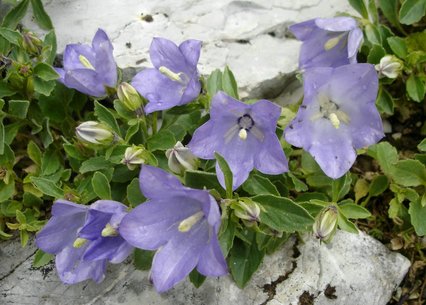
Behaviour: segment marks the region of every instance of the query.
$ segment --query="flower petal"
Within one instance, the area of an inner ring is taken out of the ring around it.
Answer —
[[[68,44],[65,49],[63,57],[63,65],[65,71],[76,69],[89,69],[85,66],[84,66],[80,59],[80,55],[84,56],[92,65],[95,65],[96,57],[95,53],[91,47],[87,45],[83,44]]]
[[[261,148],[255,158],[254,167],[261,172],[265,174],[269,174],[273,175],[282,173],[288,171],[288,162],[285,155],[280,143],[275,133],[267,132],[265,136],[264,142],[262,143]]]
[[[360,47],[362,42],[363,36],[362,30],[358,28],[356,28],[351,31],[350,32],[348,38],[348,57],[350,60],[350,64],[358,62],[356,56]]]
[[[289,27],[289,29],[297,39],[303,41],[310,38],[312,34],[313,34],[316,27],[315,23],[315,19],[311,19],[300,23],[294,24]]]
[[[67,70],[64,79],[64,83],[67,87],[75,89],[83,93],[96,97],[103,97],[106,93],[105,89],[102,83],[99,81],[97,72],[95,70],[87,69],[77,69],[73,70]]]
[[[228,272],[227,264],[219,244],[216,234],[211,234],[210,241],[207,246],[203,249],[197,266],[197,270],[202,274],[206,276],[221,276],[227,274]]]
[[[193,226],[191,230],[185,233],[179,233],[164,246],[158,250],[153,259],[151,272],[154,285],[158,292],[164,292],[170,289],[189,274],[197,264],[201,253],[208,241],[208,228],[207,221],[203,220]]]
[[[123,261],[130,253],[133,247],[129,244],[120,236],[114,237],[101,237],[94,241],[90,242],[84,254],[83,259],[89,261],[97,260],[106,259],[110,261],[114,260],[115,264],[116,263]]]
[[[222,121],[229,120],[233,120],[237,121],[238,118],[245,114],[251,109],[250,105],[245,104],[229,96],[225,93],[219,90],[212,99],[211,104],[210,115],[211,119],[216,120],[220,119]]]
[[[58,274],[62,282],[66,284],[74,284],[88,279],[92,279],[99,284],[105,277],[106,264],[106,260],[101,260],[89,262],[90,261],[83,261],[82,257],[87,247],[88,246],[84,246],[80,248],[75,248],[71,246],[66,248],[57,255],[55,261]]]
[[[115,87],[117,80],[117,67],[113,55],[113,47],[106,33],[102,29],[98,29],[92,41],[92,46],[94,51],[96,55],[96,60],[94,64],[96,71],[100,77],[99,77],[104,85],[111,87]]]
[[[196,67],[199,60],[202,43],[202,41],[190,39],[183,42],[179,45],[179,49],[185,58],[188,63],[193,66]]]
[[[179,105],[183,105],[188,103],[194,100],[200,95],[201,89],[201,82],[200,82],[198,73],[194,73],[193,77],[191,79],[187,85],[183,94],[180,101]]]
[[[184,188],[179,180],[174,176],[170,174],[163,170],[153,166],[147,165],[143,165],[141,169],[139,177],[140,185],[141,190],[145,197],[152,199],[161,198],[165,197],[169,191],[174,190],[180,190]]]
[[[357,27],[357,23],[356,20],[350,17],[335,17],[331,18],[319,18],[315,19],[315,24],[320,28],[329,31],[337,32],[341,32],[350,31],[356,27]]]
[[[182,72],[188,75],[190,75],[193,69],[190,69],[186,60],[180,49],[177,47],[175,43],[167,39],[163,38],[155,37],[152,41],[150,48],[150,55],[151,61],[156,69],[158,69],[162,66],[166,67],[175,73],[179,73]]]
[[[141,71],[132,79],[132,84],[142,96],[149,100],[149,102],[145,108],[145,112],[148,114],[156,111],[169,109],[179,104],[184,93],[185,87],[177,81],[173,81],[155,69],[149,68]]]
[[[112,215],[110,213],[106,213],[91,209],[90,208],[87,219],[84,225],[78,234],[79,237],[91,240],[97,240],[101,235],[102,231],[111,218]]]

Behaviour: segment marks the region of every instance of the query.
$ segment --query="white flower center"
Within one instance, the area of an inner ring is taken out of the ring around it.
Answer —
[[[350,118],[344,111],[340,110],[340,107],[335,102],[331,101],[328,97],[323,94],[318,95],[319,105],[319,112],[315,114],[311,117],[311,120],[316,120],[320,118],[324,118],[330,121],[331,124],[337,129],[339,128],[341,123],[349,124]]]

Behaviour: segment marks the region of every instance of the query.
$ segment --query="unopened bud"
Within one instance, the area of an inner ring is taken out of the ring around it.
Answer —
[[[113,143],[116,137],[114,133],[105,125],[99,122],[93,121],[88,121],[80,124],[76,129],[76,134],[79,139],[84,142],[93,144],[102,145],[107,145]]]
[[[143,101],[141,97],[134,87],[129,84],[125,82],[123,82],[118,86],[117,90],[117,94],[120,101],[128,110],[133,111],[137,111],[141,109],[143,105]]]
[[[22,43],[23,47],[27,52],[31,54],[35,54],[35,55],[40,53],[42,48],[42,41],[37,37],[36,37],[34,33],[30,32],[26,32],[23,34],[23,38]]]
[[[400,60],[396,57],[392,55],[387,55],[382,58],[381,59],[379,64],[375,65],[375,69],[379,72],[379,77],[381,77],[385,76],[392,79],[397,78],[401,71],[402,71],[403,65],[402,61]]]
[[[198,168],[199,161],[197,157],[192,154],[192,152],[179,141],[178,141],[173,148],[166,151],[166,156],[168,159],[168,166],[173,172],[177,174],[181,174],[187,170],[194,170]]]
[[[335,233],[337,229],[338,217],[338,211],[336,206],[330,205],[321,211],[317,216],[314,223],[313,228],[313,232],[316,238],[320,239],[322,241],[327,242],[331,240]]]
[[[133,145],[133,146],[127,148],[125,151],[123,159],[122,158],[121,163],[126,164],[129,169],[130,170],[134,170],[138,165],[143,164],[144,164],[146,160],[145,155],[145,148]]]
[[[235,216],[250,223],[254,223],[259,221],[260,219],[260,214],[261,210],[258,204],[255,202],[247,198],[240,198],[240,200],[234,204],[232,204],[232,208],[234,211]]]

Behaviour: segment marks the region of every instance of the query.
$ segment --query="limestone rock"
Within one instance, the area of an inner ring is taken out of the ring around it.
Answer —
[[[378,241],[362,233],[357,235],[339,231],[330,245],[321,244],[311,236],[305,236],[303,243],[296,244],[294,237],[284,247],[272,255],[268,255],[245,289],[239,289],[229,277],[210,278],[197,290],[187,279],[165,294],[158,294],[149,282],[148,273],[136,270],[130,262],[118,265],[109,265],[108,273],[105,280],[99,285],[89,281],[70,286],[61,283],[52,265],[37,269],[31,267],[33,257],[17,259],[18,265],[13,267],[0,278],[0,292],[2,304],[79,305],[83,304],[98,305],[141,305],[233,304],[238,305],[303,305],[307,304],[324,305],[349,304],[354,305],[385,305],[411,265],[406,258],[399,254],[391,252]],[[2,243],[2,252],[19,254],[22,250],[18,242]],[[26,251],[34,253],[34,245],[30,244]]]

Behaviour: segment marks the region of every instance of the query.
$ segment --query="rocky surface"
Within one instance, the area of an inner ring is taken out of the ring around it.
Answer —
[[[115,1],[111,0],[44,0],[46,10],[51,16],[58,38],[58,51],[62,52],[66,44],[80,42],[89,43],[98,27],[103,28],[108,34],[115,48],[114,52],[118,65],[123,68],[134,68],[139,69],[150,66],[148,52],[152,37],[159,36],[168,38],[178,43],[189,38],[203,40],[203,46],[199,67],[202,74],[209,74],[212,70],[229,65],[235,74],[243,97],[272,98],[284,90],[286,78],[296,70],[300,43],[291,37],[288,32],[288,25],[316,17],[331,17],[340,12],[353,12],[346,0],[297,0],[254,0],[248,1],[212,0],[164,0],[160,1],[138,0]],[[28,17],[26,24],[32,27]]]
[[[411,265],[408,260],[399,254],[390,252],[387,248],[374,239],[364,234],[357,235],[339,231],[332,243],[328,245],[322,244],[310,236],[305,236],[304,241],[297,244],[295,239],[290,240],[283,248],[272,255],[266,256],[263,263],[245,289],[239,289],[228,276],[220,278],[208,278],[202,286],[196,290],[188,280],[178,284],[175,288],[164,294],[158,294],[149,282],[148,273],[136,270],[130,262],[119,265],[110,265],[105,281],[98,285],[89,281],[71,286],[63,285],[56,275],[53,264],[37,269],[31,267],[35,247],[32,243],[23,251],[18,242],[7,242],[1,244],[2,265],[0,283],[0,304],[79,305],[114,305],[118,304],[131,305],[183,305],[191,304],[218,305],[222,304],[245,305],[331,305],[341,304],[362,305],[385,305]]]

